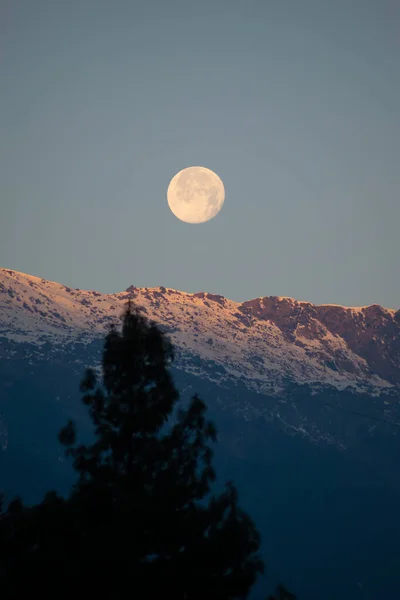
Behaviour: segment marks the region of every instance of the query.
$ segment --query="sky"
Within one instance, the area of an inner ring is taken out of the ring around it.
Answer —
[[[378,303],[391,308],[400,308],[399,256],[400,252],[400,3],[396,0],[112,0],[0,0],[0,265],[78,288],[114,294],[132,285],[140,287],[164,286],[189,292],[206,291],[240,301],[262,296],[290,296],[300,300],[358,306]],[[170,212],[166,197],[169,182],[179,169],[198,164],[214,170],[224,182],[227,197],[220,213],[209,222],[196,225],[183,223]]]

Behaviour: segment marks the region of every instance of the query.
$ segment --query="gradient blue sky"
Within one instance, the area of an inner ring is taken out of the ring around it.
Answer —
[[[312,302],[357,305],[376,303],[395,308],[400,306],[399,250],[400,184],[400,5],[398,0],[111,0],[0,0],[0,265],[84,289],[115,293],[129,286],[167,286],[191,292],[208,290],[238,301],[266,295],[285,295]],[[226,184],[226,203],[216,218],[202,225],[184,224],[172,215],[165,200],[168,183],[177,171],[192,164],[212,168]]]

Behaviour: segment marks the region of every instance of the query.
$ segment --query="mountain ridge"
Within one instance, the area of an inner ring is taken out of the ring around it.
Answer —
[[[218,383],[223,384],[225,379],[238,379],[250,388],[263,393],[282,394],[288,379],[300,385],[306,384],[317,390],[322,386],[332,386],[338,389],[350,389],[374,395],[400,387],[400,311],[375,305],[363,307],[346,307],[338,305],[317,305],[287,297],[265,296],[242,302],[235,302],[220,295],[204,292],[188,293],[161,286],[156,288],[139,288],[131,285],[125,291],[114,294],[105,294],[92,290],[80,290],[10,269],[0,268],[0,337],[17,342],[32,342],[39,348],[48,342],[69,347],[79,340],[89,341],[101,337],[109,326],[118,323],[125,303],[129,298],[168,334],[177,351],[178,363],[182,369],[197,375],[202,375],[197,359],[216,365],[219,370]]]

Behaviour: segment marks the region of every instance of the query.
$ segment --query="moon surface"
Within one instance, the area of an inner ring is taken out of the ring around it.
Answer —
[[[167,191],[167,198],[169,207],[174,215],[179,219],[187,223],[195,224],[207,222],[218,214],[222,207],[225,199],[225,191],[223,183],[216,173],[209,169],[201,166],[191,166],[180,171],[172,178]]]

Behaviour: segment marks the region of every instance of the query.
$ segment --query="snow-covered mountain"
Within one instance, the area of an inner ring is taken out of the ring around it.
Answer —
[[[0,269],[0,357],[11,357],[21,345],[29,344],[28,359],[48,359],[49,345],[72,355],[77,344],[87,344],[101,337],[112,323],[117,324],[128,297],[167,332],[175,347],[177,356],[176,366],[186,372],[209,378],[221,385],[228,382],[239,381],[249,389],[272,396],[284,394],[288,384],[307,384],[315,392],[326,386],[375,395],[396,390],[400,387],[400,310],[389,309],[376,305],[354,308],[332,305],[319,306],[285,297],[270,296],[238,303],[217,295],[203,292],[192,294],[166,288],[137,288],[131,285],[124,292],[109,294],[73,289],[61,284],[7,269]]]
[[[196,392],[206,401],[210,417],[216,422],[219,438],[214,451],[219,482],[234,479],[244,504],[256,520],[269,548],[267,564],[285,565],[285,578],[303,598],[318,598],[350,600],[358,590],[355,582],[376,578],[369,597],[382,598],[388,593],[387,580],[392,580],[391,597],[400,597],[398,538],[400,534],[398,459],[400,452],[400,312],[375,305],[355,308],[328,305],[320,306],[281,297],[263,297],[240,303],[209,293],[190,294],[164,288],[139,289],[131,286],[122,293],[109,294],[71,289],[63,285],[7,269],[0,269],[0,489],[10,496],[21,494],[28,502],[36,502],[53,486],[66,494],[75,479],[56,434],[70,417],[76,421],[80,437],[91,433],[86,407],[80,401],[79,383],[85,366],[100,367],[105,332],[111,324],[120,325],[120,317],[129,298],[168,333],[176,349],[172,373],[183,402]]]

